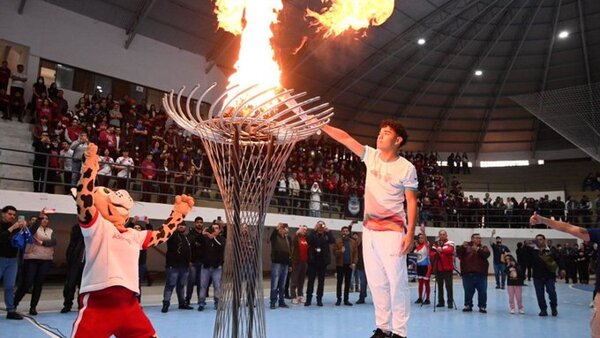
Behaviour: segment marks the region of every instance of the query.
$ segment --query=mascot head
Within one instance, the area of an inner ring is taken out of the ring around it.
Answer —
[[[122,190],[114,191],[108,188],[102,186],[94,187],[93,194],[94,205],[103,218],[114,224],[117,229],[122,232],[126,231],[125,226],[129,218],[129,213],[134,204],[134,201],[126,190]],[[75,198],[76,195],[76,190],[72,188],[72,193]]]

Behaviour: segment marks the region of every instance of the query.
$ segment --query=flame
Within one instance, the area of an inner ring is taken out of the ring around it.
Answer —
[[[216,0],[216,12],[219,23],[219,27],[236,35],[241,34],[241,43],[239,57],[234,67],[237,71],[229,77],[228,88],[239,85],[240,89],[259,84],[260,88],[280,87],[281,70],[275,59],[275,54],[270,42],[273,37],[271,26],[277,23],[278,12],[283,8],[282,0]]]
[[[382,24],[393,14],[394,8],[394,0],[320,0],[324,3],[328,2],[331,4],[320,13],[309,10],[307,12],[306,17],[317,21],[311,24],[319,27],[316,32],[323,32],[324,37],[337,36],[350,29],[357,31],[368,28],[370,25],[377,26]]]

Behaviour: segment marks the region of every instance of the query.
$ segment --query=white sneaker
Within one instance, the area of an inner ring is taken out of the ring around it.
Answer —
[[[522,309],[519,309],[519,314],[523,315],[524,313],[525,315],[524,309],[520,308]]]
[[[298,300],[299,304],[303,304],[305,301],[303,296],[299,296],[301,297],[298,297]]]
[[[299,298],[293,298],[291,302],[293,303],[291,304],[299,304]]]
[[[511,308],[510,310],[510,314],[515,314],[515,310]]]

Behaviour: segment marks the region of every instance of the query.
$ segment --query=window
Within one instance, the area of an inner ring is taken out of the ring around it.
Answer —
[[[75,71],[74,68],[69,67],[59,64],[55,68],[55,75],[57,87],[62,89],[73,90],[73,83]]]
[[[502,167],[523,166],[529,166],[529,161],[527,160],[506,160],[504,161],[481,161],[480,163],[480,167],[484,168],[489,167]]]

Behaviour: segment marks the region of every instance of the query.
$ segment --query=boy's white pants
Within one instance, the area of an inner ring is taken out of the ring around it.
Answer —
[[[408,286],[406,255],[400,254],[403,239],[405,235],[403,232],[389,231],[372,231],[363,227],[363,254],[368,284],[371,291],[375,309],[376,327],[384,331],[390,331],[401,336],[407,336],[407,327],[410,309],[410,294]]]

